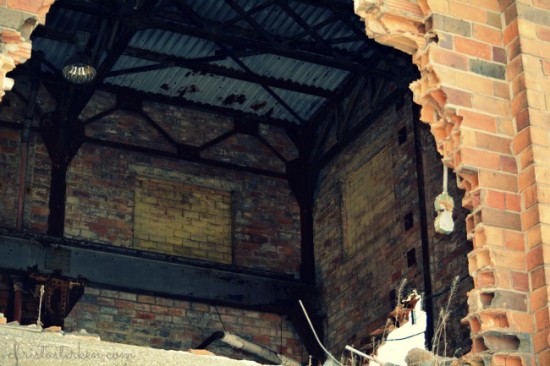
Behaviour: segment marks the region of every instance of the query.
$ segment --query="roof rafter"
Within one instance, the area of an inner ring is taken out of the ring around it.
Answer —
[[[139,91],[130,88],[111,84],[103,84],[98,89],[117,94],[124,94],[131,97],[177,106],[203,111],[227,117],[236,118],[247,120],[255,121],[261,124],[292,129],[297,129],[298,125],[289,121],[271,117],[268,115],[261,115],[253,114],[226,107],[207,105],[187,100],[180,97],[176,97]]]
[[[324,48],[320,48],[312,43],[307,52],[290,46],[284,42],[268,42],[261,39],[250,34],[236,36],[225,31],[221,28],[208,27],[200,28],[184,23],[180,23],[166,22],[155,19],[150,19],[147,25],[148,28],[164,30],[199,38],[230,46],[237,49],[244,48],[255,49],[260,51],[310,63],[353,72],[363,73],[367,73],[390,79],[396,78],[395,74],[382,70],[373,69],[364,65],[369,60],[352,60],[353,54],[347,54],[347,58],[339,56],[334,56],[326,55]]]
[[[223,26],[228,25],[234,24],[241,20],[245,19],[247,17],[251,16],[251,15],[269,7],[274,5],[274,1],[272,0],[268,0],[261,4],[257,6],[256,6],[249,10],[239,14],[239,15],[227,21],[222,24]]]
[[[303,124],[305,121],[279,94],[274,91],[266,84],[259,82],[258,84],[269,94],[297,121]],[[238,64],[245,72],[251,76],[255,75],[249,67],[241,61],[231,48],[226,46],[223,42],[214,40],[214,42],[232,58],[234,62]],[[199,16],[195,13],[193,9],[182,0],[175,0],[177,4],[177,7],[187,14],[191,16],[192,21],[200,28],[205,28],[204,24]],[[249,18],[245,19],[256,29],[261,32],[264,37],[268,37],[268,42],[273,42],[273,39],[253,20]],[[239,12],[245,12],[232,0],[226,0],[231,6]]]
[[[153,61],[159,64],[140,67],[132,69],[111,71],[107,76],[108,77],[131,73],[132,72],[140,72],[169,67],[180,67],[189,69],[195,71],[208,73],[250,82],[264,84],[269,86],[322,97],[327,98],[333,94],[333,91],[316,87],[278,79],[272,77],[262,76],[255,73],[250,73],[224,67],[212,64],[193,61],[174,56],[160,54],[132,47],[128,47],[124,52],[126,55]]]

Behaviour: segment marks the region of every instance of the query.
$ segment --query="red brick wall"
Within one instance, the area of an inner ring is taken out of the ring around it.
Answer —
[[[163,182],[196,188],[198,192],[223,192],[222,196],[231,198],[231,238],[232,261],[234,265],[297,276],[300,262],[300,231],[298,206],[286,181],[248,173],[226,170],[85,143],[72,161],[67,174],[67,190],[65,236],[110,245],[134,247],[135,195],[138,181]],[[66,321],[67,329],[85,328],[107,340],[175,349],[186,349],[198,345],[215,331],[223,330],[215,309],[207,305],[90,288]],[[302,346],[290,323],[276,315],[218,307],[227,330],[302,361]],[[25,198],[24,230],[40,233],[47,233],[48,205],[50,182],[50,159],[41,137],[33,130],[31,137]],[[148,114],[177,140],[190,144],[199,145],[232,127],[232,121],[210,115],[152,104],[144,107]],[[142,117],[132,112],[120,111],[88,125],[87,136],[166,150],[171,148]],[[0,160],[7,169],[0,170],[3,179],[0,191],[0,228],[11,230],[15,229],[17,182],[20,133],[17,129],[0,127]],[[214,148],[212,154],[228,161],[281,171],[282,167],[277,157],[262,149],[248,136],[241,136]],[[282,130],[272,127],[261,127],[260,132],[288,159],[295,157],[296,152]],[[16,102],[3,105],[2,119],[8,123],[21,124],[25,103],[10,93],[7,98]],[[85,111],[83,118],[88,118],[110,106],[114,98],[108,94],[94,97],[94,107]],[[51,100],[42,89],[38,103],[42,112],[51,111]],[[229,348],[213,345],[215,353],[249,358]],[[33,303],[29,300],[29,316],[24,319],[27,324],[35,321]],[[182,255],[175,250],[162,247],[161,253]],[[28,91],[23,81],[20,85],[24,95]],[[170,192],[166,191],[162,199],[170,200]],[[242,153],[235,156],[228,153],[229,149]],[[167,202],[157,202],[160,209]],[[33,126],[38,127],[38,115]],[[201,258],[215,260],[215,256]]]
[[[289,322],[278,315],[254,312],[237,309],[136,294],[87,287],[82,298],[67,318],[65,324],[65,331],[75,331],[83,329],[90,333],[98,334],[102,340],[158,348],[184,350],[195,348],[215,332],[227,331],[303,363],[306,358],[298,338]],[[252,355],[233,349],[219,340],[212,343],[207,349],[216,354],[234,358],[251,359],[263,363],[267,362]]]
[[[68,237],[127,247],[134,247],[135,192],[138,187],[137,180],[164,181],[173,184],[180,182],[184,186],[215,190],[231,196],[231,217],[229,238],[234,264],[254,268],[297,275],[300,261],[300,234],[298,206],[286,181],[252,174],[198,165],[172,159],[154,157],[85,143],[73,160],[67,173],[67,195],[65,233]],[[234,125],[231,120],[190,111],[150,104],[144,107],[150,117],[180,142],[197,146],[223,133]],[[44,233],[47,229],[50,164],[49,157],[40,137],[33,132],[30,147],[24,228]],[[133,112],[118,111],[87,126],[86,136],[163,150],[174,150],[172,146],[149,125],[144,117]],[[10,228],[15,227],[19,142],[19,131],[1,129],[0,158],[6,162],[6,168],[0,174],[5,175],[0,192],[5,209],[0,213],[0,226]],[[279,159],[270,152],[260,149],[252,137],[238,135],[235,139],[214,146],[208,153],[219,156],[224,160],[279,171],[283,169]],[[283,132],[274,127],[260,129],[262,133],[290,160],[297,152]],[[84,113],[82,118],[88,118],[110,106],[114,99],[111,95],[99,95]],[[5,106],[7,119],[20,124],[21,105]],[[42,109],[48,110],[47,96],[41,93]],[[160,209],[165,209],[163,203],[176,198],[167,196],[159,204]],[[158,251],[170,254],[184,253],[164,249]],[[201,259],[208,259],[207,250]]]
[[[475,289],[469,293],[469,311],[468,315],[474,348],[473,358],[497,365],[512,364],[517,365],[550,364],[548,308],[548,280],[541,279],[548,266],[548,201],[547,197],[548,143],[548,68],[548,25],[550,21],[548,5],[543,2],[485,1],[467,5],[456,1],[420,2],[375,2],[368,0],[355,0],[356,11],[365,21],[369,37],[413,54],[413,61],[421,70],[421,79],[412,85],[416,103],[422,104],[422,119],[430,125],[439,150],[444,156],[445,162],[461,176],[460,186],[466,190],[463,205],[472,211],[466,222],[468,236],[473,242],[473,250],[469,255],[469,271],[474,280]]]
[[[341,352],[347,343],[366,349],[371,341],[370,333],[384,324],[391,308],[390,291],[397,289],[403,279],[407,279],[409,288],[424,289],[419,202],[416,174],[412,103],[408,96],[403,106],[397,107],[393,105],[354,142],[329,164],[322,173],[315,209],[315,236],[319,281],[327,315],[326,324],[327,346],[335,353]],[[459,275],[467,280],[461,281],[458,295],[453,303],[454,314],[448,326],[453,335],[449,340],[449,353],[459,348],[468,349],[468,340],[459,318],[466,313],[465,293],[470,287],[467,275],[466,251],[470,247],[465,238],[464,224],[457,223],[456,232],[449,236],[434,233],[433,222],[435,216],[433,201],[442,189],[442,169],[432,142],[426,138],[429,133],[424,127],[421,131],[425,178],[426,204],[431,259],[429,263],[432,277],[436,316],[447,298],[447,291],[454,276]],[[346,197],[345,187],[350,184],[361,186],[364,192]],[[363,230],[352,238],[350,225],[361,225]],[[465,214],[459,209],[454,211],[457,221],[463,221]],[[399,142],[399,131],[405,131],[406,141]],[[414,256],[416,263],[409,266],[407,255]],[[405,225],[405,216],[412,217],[412,226]],[[358,218],[351,217],[346,211],[353,211],[354,206]],[[367,181],[354,183],[362,174]],[[456,188],[450,192],[459,200]]]

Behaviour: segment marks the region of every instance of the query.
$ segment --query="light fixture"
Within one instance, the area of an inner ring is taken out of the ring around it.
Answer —
[[[72,83],[79,84],[84,84],[93,81],[97,73],[96,69],[92,66],[89,58],[83,54],[79,53],[70,59],[69,60],[62,70],[63,77],[67,80]]]
[[[87,46],[90,34],[87,32],[80,31],[76,32],[74,41],[77,51],[76,55],[72,56],[63,67],[62,72],[63,77],[70,82],[76,84],[84,84],[93,81],[97,74],[97,72],[90,59],[85,53],[86,46]]]

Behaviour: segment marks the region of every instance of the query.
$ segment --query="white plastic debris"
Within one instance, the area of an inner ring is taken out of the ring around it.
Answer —
[[[376,358],[380,363],[374,361],[370,361],[369,366],[380,366],[387,363],[403,366],[408,366],[405,360],[409,351],[414,348],[425,349],[425,334],[427,322],[427,318],[426,314],[422,309],[422,302],[420,298],[411,314],[409,321],[400,327],[390,332],[384,344],[378,348]]]

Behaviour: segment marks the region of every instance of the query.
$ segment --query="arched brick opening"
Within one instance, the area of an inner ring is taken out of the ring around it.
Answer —
[[[550,352],[548,345],[548,285],[550,281],[550,160],[549,156],[550,120],[550,5],[544,0],[526,2],[487,0],[473,0],[468,3],[449,0],[355,0],[356,13],[366,20],[367,34],[381,43],[395,47],[412,55],[412,60],[421,70],[421,79],[412,85],[415,101],[422,106],[421,120],[429,124],[444,162],[461,177],[460,185],[467,192],[462,203],[472,211],[467,220],[468,234],[475,247],[469,256],[469,270],[475,282],[475,288],[469,295],[469,314],[466,320],[470,324],[474,347],[474,356],[496,365],[550,365]],[[0,61],[0,99],[13,83],[5,74],[30,57],[30,33],[38,23],[43,22],[53,0],[25,1],[8,0],[0,3],[1,24]]]
[[[473,241],[473,250],[469,255],[469,271],[474,281],[474,289],[468,294],[469,313],[465,320],[469,323],[473,345],[471,357],[492,365],[550,365],[548,291],[550,268],[550,186],[549,142],[550,136],[550,4],[536,0],[527,2],[487,0],[464,2],[450,0],[432,1],[355,0],[355,11],[365,22],[367,35],[380,43],[394,47],[412,55],[412,62],[418,66],[422,77],[411,85],[415,102],[421,105],[421,120],[429,125],[444,164],[452,168],[460,178],[459,186],[465,190],[463,205],[472,211],[466,220],[468,238]]]

